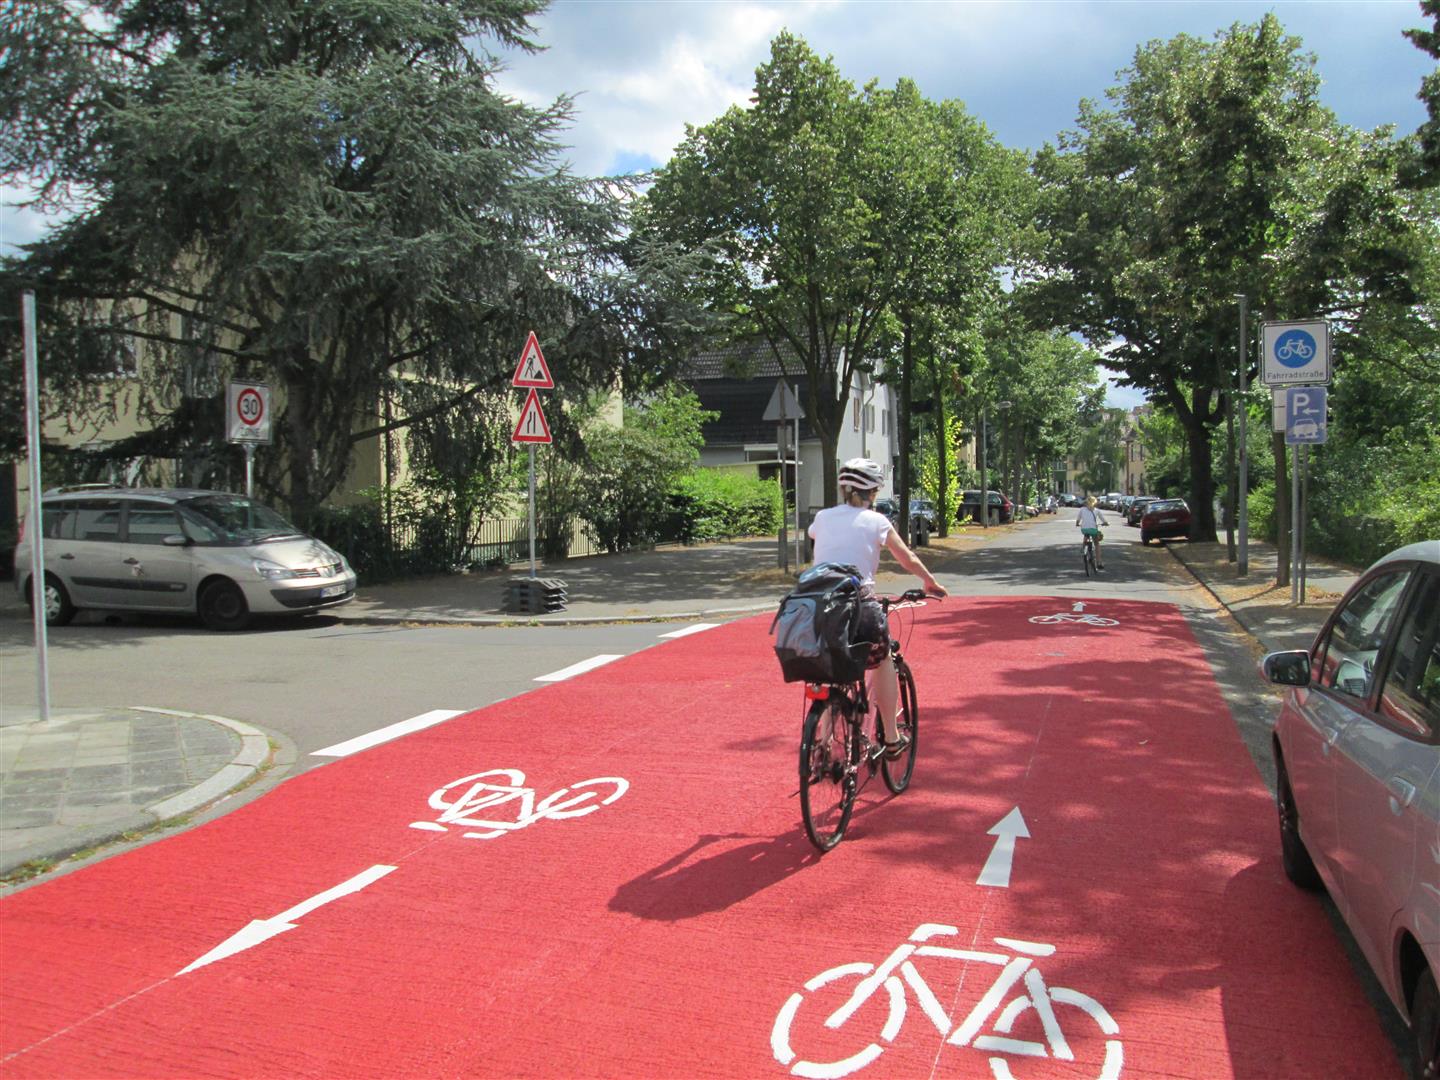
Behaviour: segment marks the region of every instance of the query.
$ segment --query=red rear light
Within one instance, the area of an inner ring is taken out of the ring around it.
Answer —
[[[827,700],[829,696],[830,686],[821,684],[805,683],[805,698],[808,700]]]

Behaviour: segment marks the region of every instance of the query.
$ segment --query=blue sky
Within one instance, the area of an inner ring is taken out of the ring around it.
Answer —
[[[699,126],[748,99],[756,68],[767,58],[769,42],[782,28],[801,35],[817,53],[830,56],[857,85],[874,78],[884,86],[908,76],[932,99],[960,99],[1005,145],[1033,150],[1073,125],[1081,98],[1101,98],[1143,43],[1184,33],[1207,38],[1235,23],[1252,23],[1271,11],[1316,59],[1324,101],[1345,123],[1366,129],[1389,123],[1401,134],[1414,132],[1426,115],[1415,94],[1433,62],[1400,34],[1403,29],[1425,25],[1416,0],[1299,0],[1264,3],[1241,0],[932,0],[767,0],[556,0],[535,24],[541,53],[512,55],[501,88],[531,103],[549,103],[562,94],[576,94],[576,122],[566,138],[574,171],[589,175],[630,172],[664,163],[689,123]],[[44,224],[33,216],[0,209],[0,251],[34,238]],[[19,192],[0,188],[0,200],[13,203]],[[1121,390],[1116,404],[1134,404],[1135,395]]]

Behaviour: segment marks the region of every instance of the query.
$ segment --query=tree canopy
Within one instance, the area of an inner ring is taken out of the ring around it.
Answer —
[[[536,329],[561,387],[575,394],[615,383],[622,369],[637,383],[658,372],[686,318],[666,305],[671,253],[630,240],[623,227],[630,190],[618,182],[577,179],[559,165],[557,136],[571,116],[568,99],[536,109],[496,92],[494,45],[534,49],[529,20],[544,6],[537,0],[429,0],[355,6],[342,0],[228,0],[185,6],[151,0],[88,4],[35,0],[5,22],[0,100],[0,172],[33,180],[39,205],[68,198],[78,214],[3,268],[5,289],[35,288],[42,315],[52,411],[111,408],[108,391],[93,376],[138,349],[146,410],[173,444],[214,443],[220,431],[214,391],[219,374],[268,381],[277,388],[277,450],[257,460],[262,490],[287,497],[299,518],[342,481],[355,442],[414,418],[376,419],[380,395],[407,379],[446,389],[433,406],[438,415],[506,385],[526,331]],[[6,352],[17,352],[11,323]]]

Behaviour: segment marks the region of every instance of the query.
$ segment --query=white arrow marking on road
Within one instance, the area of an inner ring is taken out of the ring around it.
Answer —
[[[1076,612],[1083,612],[1085,608],[1084,602],[1076,601],[1071,609]]]
[[[180,971],[181,975],[219,960],[224,959],[261,943],[279,934],[296,928],[294,921],[329,902],[360,890],[395,870],[395,866],[375,865],[346,881],[298,904],[270,919],[256,920]]]
[[[1017,838],[1029,838],[1030,834],[1018,806],[1010,811],[1004,818],[988,831],[988,835],[995,835],[997,839],[993,849],[982,870],[976,884],[984,886],[1009,887],[1012,865]]]

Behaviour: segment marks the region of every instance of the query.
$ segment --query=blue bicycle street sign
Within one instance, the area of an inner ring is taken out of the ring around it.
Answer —
[[[1287,445],[1321,444],[1327,440],[1327,389],[1322,386],[1292,386],[1285,389],[1286,400],[1285,411],[1285,441]]]
[[[1330,383],[1331,373],[1328,324],[1322,321],[1301,322],[1267,322],[1262,324],[1262,381],[1271,387],[1294,384],[1321,385]]]

